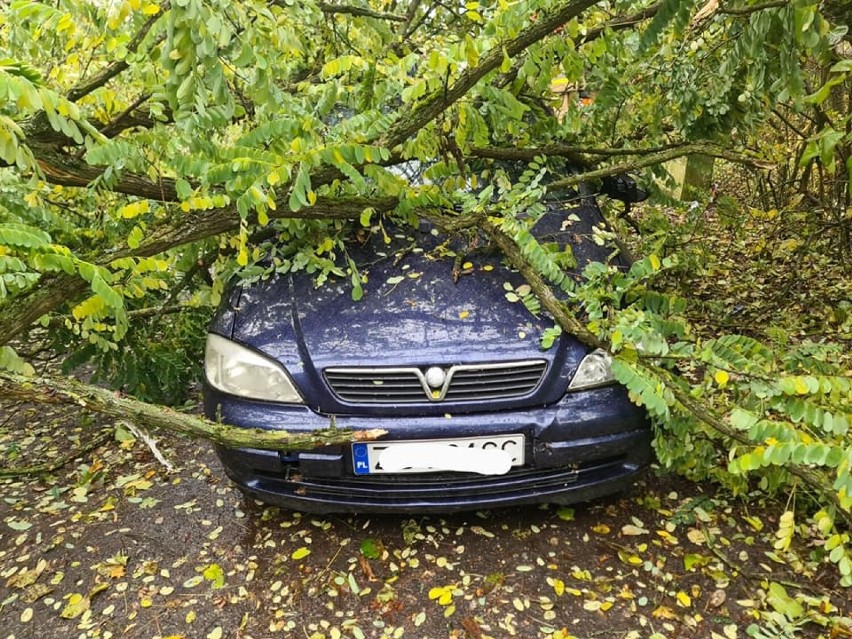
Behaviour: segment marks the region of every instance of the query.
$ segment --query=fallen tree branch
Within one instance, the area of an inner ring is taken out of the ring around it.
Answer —
[[[564,157],[575,161],[581,166],[591,166],[590,161],[584,158],[585,154],[606,157],[641,156],[662,153],[674,149],[682,148],[690,144],[714,144],[710,142],[700,142],[678,142],[650,148],[616,148],[606,149],[564,144],[553,144],[542,147],[475,147],[470,150],[472,156],[488,159],[497,159],[531,161],[538,155]]]
[[[0,371],[0,394],[4,399],[51,404],[64,404],[80,406],[88,410],[120,419],[131,421],[137,425],[163,432],[177,433],[208,440],[216,444],[232,448],[247,447],[274,450],[294,450],[311,449],[327,445],[342,444],[354,441],[370,441],[386,435],[386,431],[381,429],[361,430],[345,430],[332,427],[311,433],[297,434],[276,430],[248,429],[214,422],[201,417],[146,403],[129,396],[67,378],[32,378],[15,375]]]
[[[135,249],[128,248],[111,255],[109,260],[125,257],[145,257],[154,255],[178,246],[223,233],[231,232],[239,229],[242,221],[233,207],[198,212],[193,215],[183,217],[176,224],[168,224],[158,230],[153,228],[148,239]],[[338,198],[318,197],[315,204],[295,212],[290,210],[288,205],[284,204],[267,212],[270,219],[296,218],[301,219],[348,219],[357,218],[367,207],[381,213],[391,211],[400,203],[398,197],[342,197]]]
[[[65,153],[40,145],[32,145],[32,149],[45,180],[52,184],[71,187],[88,188],[104,174],[104,168],[88,164],[85,160],[72,157]],[[117,180],[109,186],[109,191],[162,202],[175,202],[179,200],[174,179],[162,177],[154,181],[143,175],[124,171]]]
[[[383,137],[380,142],[381,146],[392,149],[414,135],[467,93],[487,74],[500,67],[505,57],[513,58],[598,2],[600,0],[572,0],[562,4],[522,31],[513,39],[495,46],[480,57],[479,64],[464,70],[452,85],[444,89],[438,90],[400,113],[395,123]]]
[[[604,348],[608,345],[601,342],[555,295],[552,289],[542,276],[523,256],[516,242],[493,223],[487,221],[483,226],[484,231],[501,250],[514,268],[519,271],[544,307],[559,324],[568,332],[574,335],[583,343],[594,348]]]
[[[30,325],[41,317],[53,311],[66,301],[78,298],[89,288],[89,284],[75,274],[59,273],[42,278],[38,285],[23,296],[6,299],[0,306],[0,346],[5,344],[28,329]],[[137,248],[126,247],[116,252],[105,255],[95,262],[103,267],[116,259],[127,257],[149,257],[181,245],[239,229],[241,218],[229,209],[212,209],[193,215],[183,216],[176,222],[151,231],[147,240]],[[320,197],[314,206],[293,213],[286,205],[268,213],[271,219],[290,218],[313,219],[355,219],[367,208],[372,207],[378,212],[386,212],[394,209],[399,201],[394,197],[372,198],[330,198]]]
[[[691,396],[675,384],[670,372],[666,369],[656,369],[660,372],[664,372],[668,380],[668,387],[674,397],[688,413],[716,432],[745,446],[754,447],[758,444],[730,427],[720,415],[707,406]],[[852,513],[843,507],[836,493],[831,487],[830,482],[823,478],[811,468],[790,462],[781,466],[787,471],[800,479],[807,485],[832,503],[847,527],[852,528]]]
[[[603,35],[607,30],[618,31],[630,28],[643,21],[653,17],[660,9],[662,2],[658,2],[633,14],[625,16],[618,16],[597,27],[588,30],[581,40],[580,45],[594,41]],[[524,60],[520,59],[514,62],[510,70],[503,73],[493,83],[496,88],[504,88],[514,81],[523,65]]]
[[[583,322],[555,296],[551,288],[535,268],[525,259],[516,243],[492,222],[486,222],[483,227],[491,239],[498,245],[514,268],[519,271],[543,306],[563,329],[590,347],[611,350],[611,345],[602,341],[594,334],[588,330]],[[723,417],[679,387],[669,370],[655,367],[656,372],[663,374],[667,381],[667,387],[683,410],[714,431],[745,446],[753,446],[758,445],[741,433],[737,432],[729,426]],[[832,503],[847,526],[852,528],[852,514],[844,508],[828,480],[813,469],[803,465],[788,463],[782,467]]]
[[[361,17],[366,17],[391,21],[402,22],[406,22],[406,16],[393,13],[373,10],[368,8],[349,5],[341,5],[324,2],[316,4],[322,12],[330,15],[337,14],[343,14]]]
[[[664,163],[671,160],[690,155],[705,155],[764,170],[775,168],[772,163],[735,152],[711,143],[689,143],[656,153],[648,154],[635,160],[567,177],[548,184],[548,190],[558,190],[575,187],[583,182],[587,182],[622,173],[636,171],[640,169]]]

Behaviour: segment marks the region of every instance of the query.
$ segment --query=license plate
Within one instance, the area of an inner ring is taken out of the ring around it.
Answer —
[[[454,439],[412,440],[389,442],[352,443],[353,466],[355,475],[441,472],[445,471],[472,472],[489,475],[507,473],[510,467],[523,466],[525,459],[525,437],[521,434],[502,436],[486,436]]]

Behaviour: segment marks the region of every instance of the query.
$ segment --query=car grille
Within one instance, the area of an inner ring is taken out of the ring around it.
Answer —
[[[406,367],[383,367],[327,368],[324,372],[325,379],[332,391],[339,399],[349,403],[413,403],[447,401],[464,402],[511,398],[529,395],[538,388],[547,367],[546,360],[527,360],[521,361],[486,364],[470,364],[428,368]]]

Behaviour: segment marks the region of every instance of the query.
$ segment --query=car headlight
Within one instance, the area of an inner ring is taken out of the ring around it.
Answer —
[[[605,385],[613,383],[615,380],[611,370],[612,357],[607,351],[600,349],[596,349],[585,356],[579,366],[569,385],[568,390],[575,390],[586,389]]]
[[[235,342],[210,332],[207,337],[205,359],[205,372],[208,383],[216,389],[229,394],[248,398],[290,403],[304,403],[289,376],[279,364],[268,358]]]

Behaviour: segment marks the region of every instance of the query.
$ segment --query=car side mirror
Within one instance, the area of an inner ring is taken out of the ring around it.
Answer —
[[[634,179],[625,173],[620,173],[615,175],[602,178],[601,192],[613,199],[621,201],[627,204],[641,202],[647,199],[649,195],[648,192],[640,188]]]

